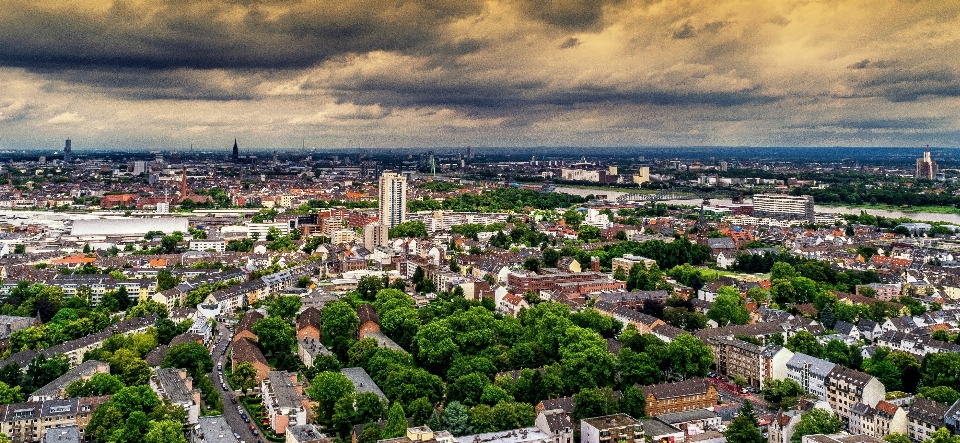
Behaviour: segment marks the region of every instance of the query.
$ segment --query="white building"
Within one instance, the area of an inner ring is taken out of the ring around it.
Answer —
[[[225,240],[221,239],[209,240],[204,239],[200,240],[191,240],[189,243],[189,249],[196,251],[206,251],[211,250],[215,252],[222,253],[226,251],[226,244]]]
[[[786,364],[786,377],[795,381],[808,393],[816,396],[821,399],[826,399],[825,381],[827,377],[836,365],[826,360],[820,359],[801,353],[795,353]]]
[[[815,220],[814,209],[814,201],[812,196],[797,196],[773,194],[759,194],[753,196],[754,212],[755,217],[791,218],[802,219],[812,222]]]
[[[406,221],[407,185],[406,178],[402,175],[391,172],[383,172],[379,181],[379,221],[390,228]]]

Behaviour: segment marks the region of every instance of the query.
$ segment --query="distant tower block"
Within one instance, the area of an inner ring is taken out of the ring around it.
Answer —
[[[235,140],[232,151],[232,159],[235,163],[239,161],[239,153],[237,140],[235,137]]]
[[[71,162],[72,158],[72,154],[71,141],[70,139],[66,139],[65,143],[64,152],[64,156],[63,160],[66,162]]]

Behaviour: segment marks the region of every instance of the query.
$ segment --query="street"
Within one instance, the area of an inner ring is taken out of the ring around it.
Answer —
[[[222,324],[218,324],[217,331],[220,338],[220,343],[214,345],[212,356],[214,363],[214,367],[210,374],[211,380],[220,393],[224,407],[224,417],[234,433],[240,436],[240,440],[244,442],[262,442],[262,438],[260,435],[254,436],[248,427],[253,423],[254,417],[248,417],[251,421],[251,423],[245,423],[241,417],[237,409],[238,405],[243,407],[242,403],[236,397],[234,391],[230,390],[224,391],[220,384],[220,377],[224,376],[224,382],[226,382],[225,375],[217,370],[217,365],[227,366],[229,362],[223,352],[232,341],[233,333]],[[236,405],[232,403],[231,399],[237,399]],[[230,389],[229,383],[227,386]]]

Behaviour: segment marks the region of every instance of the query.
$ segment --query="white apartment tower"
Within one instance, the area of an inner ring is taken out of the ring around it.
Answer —
[[[388,228],[392,228],[401,223],[406,222],[406,197],[407,185],[405,176],[391,172],[386,171],[382,173],[379,182],[379,221]]]
[[[753,196],[754,212],[754,216],[763,217],[779,218],[802,219],[814,222],[814,200],[812,196],[806,195],[798,196],[770,194],[758,194]]]

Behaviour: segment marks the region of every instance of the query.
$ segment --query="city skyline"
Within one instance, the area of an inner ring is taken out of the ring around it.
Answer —
[[[238,137],[243,148],[260,149],[291,147],[345,148],[485,146],[800,146],[955,147],[960,137],[960,61],[946,55],[960,50],[960,5],[901,0],[834,2],[725,2],[589,1],[543,5],[529,0],[476,2],[354,2],[333,7],[322,2],[66,2],[27,5],[0,1],[0,149],[61,149],[67,137],[90,149],[185,149],[190,146],[219,147]]]

